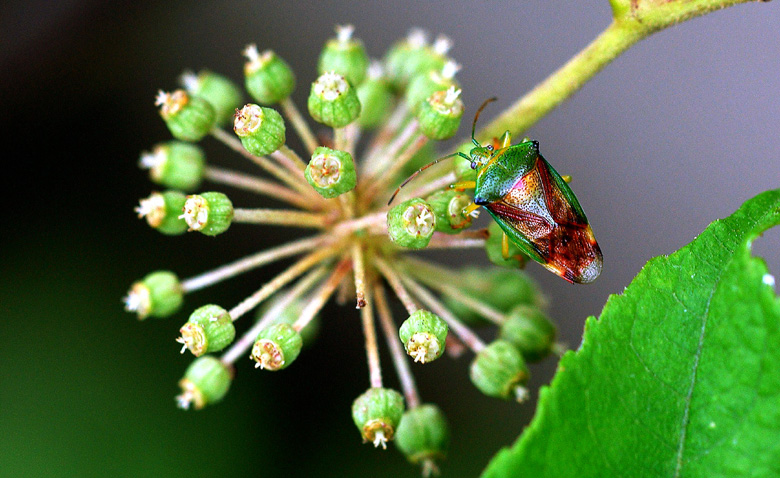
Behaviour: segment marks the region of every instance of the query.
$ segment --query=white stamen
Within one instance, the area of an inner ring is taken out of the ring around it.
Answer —
[[[186,70],[180,77],[180,82],[185,89],[189,92],[195,94],[200,88],[200,82],[197,75],[192,71]]]
[[[258,61],[259,57],[259,53],[256,44],[250,44],[245,47],[242,53],[248,59],[250,63],[254,63]]]
[[[185,409],[183,410],[188,410],[194,398],[193,391],[187,390],[180,395],[176,397],[177,404],[178,408]]]
[[[354,25],[340,25],[336,26],[335,30],[337,34],[337,38],[340,43],[344,43],[348,42],[351,38],[354,31]]]
[[[517,385],[514,390],[515,398],[518,403],[521,403],[528,399],[529,395],[529,394],[528,390],[524,387]]]
[[[427,33],[423,30],[419,28],[410,29],[407,35],[407,41],[409,45],[415,48],[421,48],[427,44]]]
[[[314,85],[314,93],[327,101],[333,101],[343,94],[349,86],[344,77],[332,71],[321,75],[316,81]]]
[[[451,86],[446,92],[444,103],[450,105],[456,101],[462,92],[461,88],[456,90],[455,86]]]
[[[452,79],[455,75],[461,68],[461,65],[455,62],[450,60],[443,66],[441,74],[442,78],[448,79]]]
[[[125,305],[125,310],[129,312],[136,312],[141,305],[142,301],[141,295],[133,291],[130,291],[127,296],[122,299]]]
[[[772,287],[774,287],[776,282],[774,276],[768,273],[763,275],[762,280],[763,283]]]
[[[159,215],[161,210],[164,217],[165,207],[165,201],[163,196],[158,193],[154,193],[147,198],[141,199],[138,206],[133,210],[138,214],[138,219],[143,218],[149,215]]]
[[[165,104],[169,99],[170,98],[170,94],[165,92],[162,90],[158,90],[157,97],[156,95],[155,102],[155,106],[161,106]]]
[[[383,76],[384,72],[384,67],[383,69],[382,63],[377,60],[372,60],[369,67],[367,72],[370,79],[379,79]]]
[[[155,150],[151,152],[143,152],[139,160],[138,166],[144,169],[152,169],[158,167],[162,165],[166,162],[167,156],[165,148],[155,148]]]
[[[452,40],[448,37],[444,35],[438,35],[433,45],[434,51],[442,55],[446,55],[452,47]]]
[[[178,343],[184,344],[180,352],[180,354],[184,354],[188,347],[187,339],[182,336],[181,336],[176,339],[177,344]]]
[[[387,439],[385,437],[384,432],[380,430],[375,433],[373,443],[376,448],[380,445],[381,445],[383,449],[387,449],[386,448]]]

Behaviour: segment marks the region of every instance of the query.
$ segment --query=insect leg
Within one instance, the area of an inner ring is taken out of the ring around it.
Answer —
[[[505,260],[510,258],[509,253],[509,239],[507,234],[503,232],[502,237],[502,256]]]
[[[475,189],[476,187],[476,181],[460,181],[451,185],[450,188],[455,190],[462,191],[468,189]]]

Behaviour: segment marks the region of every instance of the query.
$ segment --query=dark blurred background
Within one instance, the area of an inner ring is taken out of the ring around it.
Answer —
[[[252,373],[250,362],[238,364],[237,378],[223,404],[188,414],[175,408],[176,383],[191,358],[179,355],[173,340],[189,309],[203,303],[235,304],[281,267],[270,267],[189,297],[184,312],[167,321],[138,322],[122,310],[121,299],[130,283],[153,269],[169,268],[187,277],[282,240],[277,229],[238,227],[216,240],[199,236],[163,238],[135,218],[131,208],[154,187],[136,166],[139,152],[170,136],[152,104],[157,88],[173,89],[182,70],[207,67],[242,81],[242,47],[251,42],[274,49],[294,66],[300,85],[293,97],[303,107],[321,46],[338,23],[353,23],[373,56],[379,56],[413,25],[452,37],[469,117],[483,98],[500,97],[484,114],[487,121],[580,50],[610,22],[609,2],[416,2],[108,2],[104,1],[6,2],[0,15],[0,103],[2,110],[4,207],[0,245],[0,364],[0,476],[201,476],[212,475],[341,476],[418,476],[395,449],[382,452],[362,444],[349,415],[351,401],[369,385],[356,312],[349,308],[328,307],[319,342],[283,374]],[[639,43],[528,132],[560,173],[574,175],[573,187],[586,210],[605,255],[604,275],[592,286],[572,286],[532,264],[527,270],[543,285],[564,341],[576,348],[586,316],[599,313],[609,294],[620,293],[649,258],[674,251],[694,238],[712,220],[726,216],[759,192],[780,186],[780,53],[778,3],[741,5],[685,23]],[[505,403],[481,396],[467,381],[468,356],[415,368],[423,399],[439,403],[451,420],[453,443],[443,476],[476,476],[499,447],[510,444],[530,419],[535,405]],[[780,233],[775,229],[755,243],[775,274],[780,270]],[[241,160],[209,139],[204,145],[215,163],[240,169]],[[533,368],[533,398],[554,373],[555,359]],[[458,262],[482,262],[482,255],[471,251]],[[383,356],[389,385],[396,385],[388,357]]]

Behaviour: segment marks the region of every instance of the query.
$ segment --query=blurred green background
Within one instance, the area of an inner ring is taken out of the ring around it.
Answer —
[[[10,2],[0,14],[0,103],[2,107],[4,208],[0,244],[0,365],[0,476],[186,476],[266,474],[280,476],[418,476],[395,449],[382,452],[362,444],[349,415],[351,401],[369,385],[357,313],[350,308],[328,307],[318,343],[282,374],[254,373],[249,362],[239,364],[236,379],[224,403],[197,413],[175,409],[176,384],[190,360],[173,341],[186,312],[166,321],[139,322],[122,310],[121,299],[130,283],[153,269],[170,268],[184,278],[281,241],[277,228],[238,227],[216,240],[194,235],[167,239],[136,220],[131,208],[153,188],[136,165],[139,152],[169,136],[152,103],[157,88],[172,89],[181,70],[207,67],[241,81],[241,49],[249,42],[273,49],[291,62],[301,82],[293,98],[303,106],[321,45],[337,23],[353,23],[372,55],[379,56],[413,25],[453,37],[468,116],[483,99],[497,94],[500,103],[484,112],[489,119],[586,45],[609,22],[608,2],[406,2],[100,2],[96,1]],[[598,313],[609,293],[619,293],[648,258],[679,249],[715,218],[726,216],[752,195],[780,185],[778,9],[776,3],[744,5],[686,23],[640,43],[529,132],[561,174],[574,175],[573,186],[587,212],[605,255],[605,273],[593,286],[571,286],[533,265],[528,270],[544,286],[564,341],[576,348],[586,315]],[[480,396],[467,381],[468,356],[415,368],[423,399],[438,403],[450,418],[453,443],[442,476],[476,476],[499,447],[510,444],[533,414],[533,403],[520,406]],[[187,298],[185,311],[207,302],[235,305],[280,267],[269,267]],[[776,274],[780,267],[780,233],[772,231],[755,244]],[[204,145],[214,163],[252,171],[234,155],[208,140]],[[532,394],[554,374],[554,359],[533,368]],[[396,385],[387,355],[383,357],[389,385]],[[476,252],[457,262],[484,262]],[[237,203],[254,204],[255,198],[240,195]]]

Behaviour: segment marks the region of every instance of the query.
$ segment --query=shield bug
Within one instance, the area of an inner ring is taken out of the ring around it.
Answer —
[[[480,206],[485,208],[502,229],[505,256],[509,239],[528,256],[544,267],[571,283],[591,283],[600,275],[603,261],[602,254],[586,217],[576,197],[567,183],[541,155],[538,141],[526,141],[513,145],[508,131],[498,140],[483,146],[474,137],[476,123],[480,113],[495,97],[483,102],[476,114],[472,127],[472,141],[474,145],[469,155],[459,152],[439,159],[423,167],[402,183],[393,195],[391,202],[399,190],[423,170],[444,159],[460,156],[469,161],[472,169],[476,171],[476,181],[462,181],[450,186],[456,189],[474,189],[474,203],[464,208],[464,213],[470,213]]]

